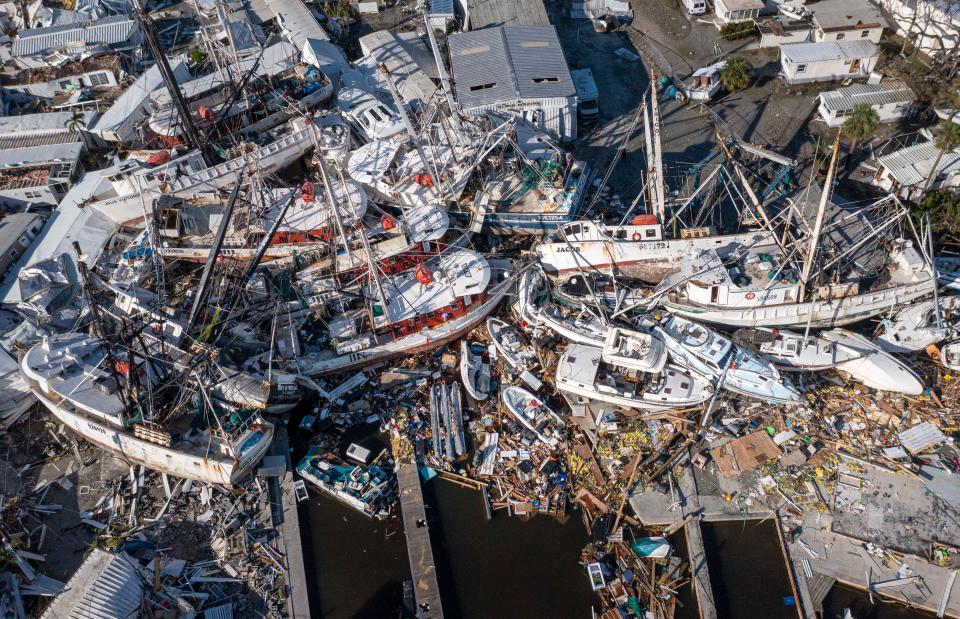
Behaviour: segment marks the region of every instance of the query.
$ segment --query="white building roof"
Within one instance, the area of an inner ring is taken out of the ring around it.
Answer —
[[[79,159],[84,147],[81,141],[68,143],[5,149],[0,150],[0,169],[13,167],[32,166],[62,162],[74,162]]]
[[[429,76],[428,69],[433,68],[436,74],[436,64],[433,58],[416,33],[411,33],[413,37],[382,30],[371,33],[360,38],[361,49],[365,55],[371,58],[376,65],[385,65],[402,99],[408,103],[417,100],[425,103],[431,99],[438,89]],[[374,67],[377,74],[385,78],[378,69]]]
[[[877,45],[869,41],[861,41],[818,42],[795,43],[782,45],[780,49],[783,57],[794,63],[805,63],[810,62],[861,59],[873,57],[879,55],[879,49]]]
[[[0,116],[0,137],[7,137],[30,134],[62,133],[71,131],[66,127],[73,114],[69,112],[46,112],[42,113],[7,116]],[[83,122],[88,122],[94,118],[95,112],[83,112]]]
[[[925,181],[928,176],[940,151],[932,141],[913,145],[878,158],[878,161],[888,173],[890,177],[902,186],[908,187]],[[937,176],[947,173],[960,173],[960,149],[944,154],[939,162]]]
[[[154,65],[145,72],[116,99],[113,104],[95,123],[91,130],[101,133],[115,131],[121,127],[129,118],[133,114],[141,110],[146,103],[151,93],[158,89],[163,87],[163,80],[158,66]],[[171,61],[171,69],[178,82],[189,80],[190,73],[186,63],[182,60]]]
[[[813,23],[822,30],[826,31],[855,29],[861,27],[883,25],[884,21],[878,8],[868,0],[822,0],[806,7],[813,13]]]
[[[448,38],[453,75],[455,79],[457,99],[466,109],[522,99],[540,99],[576,96],[576,91],[554,26],[512,26],[487,29],[453,35]]]
[[[143,581],[132,559],[126,554],[113,554],[100,549],[94,549],[69,580],[66,590],[54,599],[41,617],[45,619],[120,619],[139,615],[144,595]]]
[[[106,18],[43,28],[22,30],[12,46],[13,57],[37,55],[51,49],[57,49],[72,44],[80,44],[89,45],[98,44],[115,45],[126,41],[134,37],[137,30],[136,20],[122,16],[111,16]]]
[[[834,90],[821,93],[820,97],[825,109],[834,111],[851,110],[857,105],[864,105],[873,106],[904,102],[913,102],[916,97],[908,85],[901,81],[893,80],[879,84],[854,84]]]
[[[284,33],[290,41],[302,50],[308,38],[325,41],[329,41],[330,37],[310,11],[301,0],[268,0],[267,4],[273,12]]]
[[[466,0],[467,25],[472,30],[505,25],[533,25],[548,26],[550,23],[543,0]]]

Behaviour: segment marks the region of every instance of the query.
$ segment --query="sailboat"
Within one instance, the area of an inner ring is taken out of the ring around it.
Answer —
[[[757,328],[755,329],[741,329],[734,332],[733,339],[739,344],[748,346],[773,362],[780,369],[799,371],[819,371],[835,368],[845,363],[862,357],[864,352],[827,339],[814,333],[805,335],[791,331],[771,328]]]
[[[960,326],[960,317],[957,312],[960,308],[960,294],[921,301],[897,310],[892,317],[881,321],[874,341],[887,352],[906,353],[922,350],[957,333]]]

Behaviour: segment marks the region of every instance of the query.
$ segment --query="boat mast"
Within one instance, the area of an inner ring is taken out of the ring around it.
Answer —
[[[652,176],[653,187],[658,218],[662,225],[666,223],[665,212],[665,192],[663,170],[661,135],[661,121],[659,113],[658,100],[655,86],[651,84],[650,100],[651,104],[651,119],[653,154],[653,158],[649,172]]]
[[[209,293],[211,274],[231,222],[234,209],[242,182],[245,166],[238,171],[238,177],[228,200],[221,220],[214,238],[206,264],[205,264],[186,326],[185,331],[191,330],[195,324],[200,312],[206,305],[206,299]]]
[[[458,109],[457,104],[453,96],[448,74],[439,48],[433,28],[430,25],[428,12],[430,5],[428,1],[424,1],[421,5],[422,14],[427,32],[432,54],[436,63],[441,84],[442,89],[447,102],[450,113],[450,117],[454,135],[458,143],[462,145],[461,129],[458,116]]]
[[[934,284],[933,289],[934,312],[935,314],[937,327],[942,329],[943,323],[941,309],[939,305],[939,296],[937,284],[938,276],[936,264],[934,258],[933,231],[929,209],[925,213],[926,234],[929,251],[929,259],[932,271]]]
[[[830,164],[818,208],[817,216],[814,227],[811,233],[809,248],[803,267],[800,280],[800,299],[804,299],[806,292],[811,270],[815,256],[820,233],[822,229],[826,206],[830,198],[839,150],[842,128],[837,133],[833,147]]]
[[[213,159],[210,154],[209,144],[202,139],[194,123],[190,109],[177,82],[167,59],[160,46],[151,20],[147,15],[145,9],[140,6],[140,0],[133,0],[134,14],[143,35],[144,41],[159,69],[166,87],[179,114],[189,145],[199,149],[207,166],[212,165]]]
[[[435,188],[440,186],[440,179],[438,174],[431,161],[427,158],[424,150],[411,121],[406,111],[405,105],[393,81],[388,69],[382,62],[379,66],[380,71],[385,75],[389,90],[394,100],[394,102],[403,121],[410,138],[414,145],[425,168],[431,175],[434,181],[434,187],[429,188],[436,194]]]

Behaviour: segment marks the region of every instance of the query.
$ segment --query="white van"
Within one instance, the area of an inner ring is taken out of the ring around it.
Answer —
[[[706,0],[683,0],[683,3],[687,11],[690,15],[700,15],[706,13]]]

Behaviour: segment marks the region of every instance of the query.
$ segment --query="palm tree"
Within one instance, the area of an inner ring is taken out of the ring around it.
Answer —
[[[847,162],[848,167],[852,163],[855,152],[860,141],[874,133],[879,125],[879,118],[877,113],[871,106],[860,104],[855,106],[851,114],[843,125],[843,133],[847,136],[851,143],[849,156]]]
[[[926,192],[935,177],[937,173],[937,169],[943,155],[947,152],[956,149],[960,144],[960,124],[950,121],[946,121],[940,125],[939,134],[934,140],[934,144],[939,150],[930,172],[925,182],[921,195]]]
[[[65,128],[74,133],[78,133],[85,146],[89,148],[86,132],[84,130],[86,127],[86,119],[83,112],[76,109],[72,111],[71,116],[65,123]]]
[[[746,87],[750,82],[752,67],[749,61],[741,56],[735,55],[727,58],[725,67],[720,71],[720,81],[727,90],[731,92]]]

